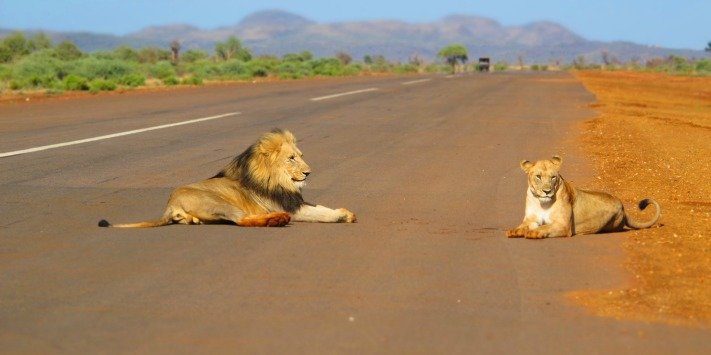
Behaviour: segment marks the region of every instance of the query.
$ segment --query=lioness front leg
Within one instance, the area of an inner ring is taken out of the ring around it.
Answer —
[[[572,236],[572,232],[569,226],[558,224],[550,224],[546,225],[542,225],[535,229],[528,230],[525,234],[525,238],[532,239],[552,238],[557,237],[568,237]]]
[[[334,209],[319,205],[302,205],[293,215],[293,221],[310,222],[339,223],[352,223],[356,222],[356,216],[350,211],[344,208]]]
[[[526,223],[522,223],[522,224],[515,228],[507,230],[507,237],[512,238],[520,238],[525,236],[527,231],[529,230],[528,226]]]

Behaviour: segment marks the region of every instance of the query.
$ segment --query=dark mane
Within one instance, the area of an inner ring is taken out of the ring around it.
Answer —
[[[243,187],[271,200],[279,204],[286,212],[293,213],[297,211],[302,205],[306,204],[303,199],[302,194],[298,191],[288,191],[281,186],[271,189],[260,183],[252,174],[250,170],[250,162],[258,154],[256,151],[259,141],[249,147],[242,153],[237,156],[212,178],[226,178],[239,181]]]

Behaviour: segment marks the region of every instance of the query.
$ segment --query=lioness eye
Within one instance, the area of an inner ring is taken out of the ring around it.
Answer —
[[[293,155],[292,156],[291,155],[289,159],[291,160],[294,160],[295,158],[295,156]]]

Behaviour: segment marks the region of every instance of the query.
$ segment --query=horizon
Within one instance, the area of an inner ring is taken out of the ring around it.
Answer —
[[[642,5],[603,0],[590,4],[571,4],[563,0],[541,0],[532,7],[525,0],[513,0],[501,5],[478,1],[440,0],[437,4],[412,6],[400,0],[385,3],[373,0],[363,0],[357,4],[336,4],[323,0],[315,0],[300,4],[285,2],[281,0],[265,0],[258,3],[241,1],[205,0],[198,4],[185,0],[158,0],[148,3],[112,0],[95,1],[73,0],[46,3],[41,0],[29,0],[15,2],[0,0],[0,28],[7,30],[61,32],[85,32],[123,36],[151,27],[171,25],[188,25],[203,29],[214,29],[236,25],[244,18],[260,11],[284,11],[323,24],[342,22],[399,21],[410,23],[424,23],[435,22],[451,15],[479,16],[495,20],[503,26],[519,26],[542,21],[555,22],[589,41],[615,42],[619,41],[675,49],[703,50],[711,39],[711,28],[705,14],[711,13],[711,2],[700,0],[686,0],[672,6],[663,1],[651,0]],[[525,11],[512,11],[512,9],[525,9]],[[112,14],[110,19],[105,18],[108,13]]]

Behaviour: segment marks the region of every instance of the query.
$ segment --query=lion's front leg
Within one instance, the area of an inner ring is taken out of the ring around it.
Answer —
[[[350,211],[344,208],[334,209],[319,205],[304,205],[292,215],[292,221],[311,222],[338,223],[352,223],[356,222],[356,216]]]

